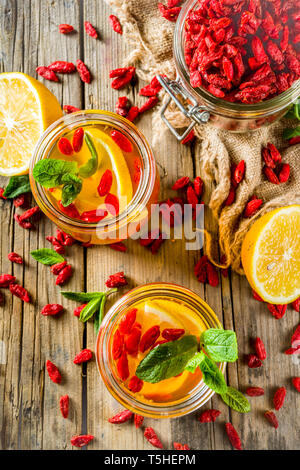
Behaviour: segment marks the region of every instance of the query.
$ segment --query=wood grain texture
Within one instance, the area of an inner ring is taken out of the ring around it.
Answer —
[[[73,435],[88,432],[97,437],[88,449],[152,449],[143,437],[142,430],[136,431],[131,423],[119,426],[107,424],[108,418],[121,409],[104,388],[94,361],[82,368],[73,364],[73,357],[84,347],[94,348],[96,338],[93,325],[82,326],[73,315],[74,303],[63,300],[49,269],[34,262],[28,254],[31,250],[47,246],[45,236],[55,233],[55,227],[44,217],[35,231],[27,232],[14,223],[13,215],[16,209],[10,203],[0,200],[0,220],[2,229],[0,237],[1,273],[12,273],[29,289],[34,302],[28,306],[6,293],[5,307],[0,307],[0,339],[6,346],[6,364],[0,364],[0,449],[71,449],[70,439]],[[106,279],[114,272],[125,271],[130,279],[130,287],[154,281],[174,282],[192,289],[205,299],[217,313],[225,328],[233,328],[237,331],[240,354],[239,363],[229,365],[226,373],[229,384],[244,391],[249,385],[266,387],[266,396],[250,400],[254,411],[249,415],[241,415],[229,410],[216,396],[205,407],[213,406],[223,412],[218,421],[211,425],[200,424],[196,418],[197,414],[174,420],[147,421],[147,425],[153,426],[167,448],[171,448],[174,441],[186,443],[193,449],[231,449],[224,431],[224,425],[229,419],[237,427],[246,449],[299,449],[299,414],[300,396],[292,389],[291,376],[299,376],[299,366],[282,353],[289,343],[291,332],[299,321],[299,315],[290,309],[284,320],[277,321],[271,317],[265,306],[253,300],[246,279],[232,274],[228,279],[222,277],[219,288],[204,287],[197,282],[193,274],[193,266],[200,256],[199,252],[185,250],[184,241],[166,242],[158,256],[153,256],[136,242],[128,241],[128,253],[122,255],[104,247],[94,247],[87,250],[78,245],[68,250],[67,258],[75,268],[75,274],[67,287],[68,290],[102,290]],[[0,0],[0,71],[23,71],[35,77],[35,68],[59,59],[74,61],[79,58],[85,61],[93,73],[94,79],[90,86],[83,86],[77,75],[63,76],[60,84],[45,83],[63,104],[71,104],[80,108],[114,110],[117,97],[126,95],[139,106],[145,99],[138,96],[139,83],[133,88],[117,92],[111,89],[108,70],[121,66],[131,48],[121,36],[112,32],[107,19],[112,10],[101,0]],[[195,148],[178,144],[167,132],[161,143],[154,149],[162,184],[161,199],[171,195],[170,186],[181,175],[195,176],[201,174],[201,166],[195,155]],[[264,421],[263,412],[272,407],[272,397],[276,386],[287,386],[288,393],[285,408],[278,413],[280,427],[276,432]],[[266,342],[268,357],[264,367],[258,370],[249,370],[245,364],[245,355],[253,351],[252,341],[258,335]],[[40,317],[40,309],[49,302],[63,304],[67,311],[58,319]],[[64,382],[59,386],[53,385],[45,371],[45,362],[49,358],[61,368]],[[62,419],[58,407],[59,397],[68,393],[71,398],[71,412],[69,421]],[[153,136],[150,112],[137,123],[151,143]],[[100,33],[100,39],[96,41],[85,34],[84,23],[87,19],[96,25]],[[8,251],[16,251],[25,257],[25,266],[11,265],[7,258]],[[58,34],[58,24],[65,22],[74,25],[76,33],[68,37]],[[217,237],[216,224],[206,210],[206,227]],[[206,188],[206,201],[210,189]],[[1,185],[7,184],[3,177]]]

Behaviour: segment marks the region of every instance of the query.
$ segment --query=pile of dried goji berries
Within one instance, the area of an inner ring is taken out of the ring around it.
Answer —
[[[273,97],[287,90],[300,76],[299,48],[300,42],[300,28],[299,5],[298,0],[274,0],[270,1],[262,0],[222,0],[218,1],[198,0],[197,8],[190,11],[185,24],[185,59],[190,71],[190,82],[194,88],[203,87],[215,96],[231,102],[239,102],[247,104],[256,103]]]

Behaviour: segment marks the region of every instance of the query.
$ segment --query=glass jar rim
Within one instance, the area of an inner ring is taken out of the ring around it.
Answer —
[[[300,93],[300,79],[294,82],[289,89],[271,99],[252,104],[234,103],[216,97],[203,88],[193,88],[190,83],[190,73],[184,57],[184,31],[185,21],[190,10],[197,6],[198,0],[187,0],[187,2],[183,5],[175,26],[173,45],[174,53],[174,57],[177,73],[184,84],[189,94],[195,98],[200,96],[203,100],[209,111],[213,111],[216,114],[227,114],[231,117],[242,119],[247,119],[255,117],[266,117],[282,110],[294,102],[298,97]]]
[[[134,288],[128,292],[114,304],[105,317],[97,337],[95,349],[97,365],[99,373],[107,388],[110,393],[121,405],[137,414],[144,416],[155,418],[173,418],[185,415],[195,411],[206,403],[215,393],[205,385],[202,380],[187,399],[179,400],[174,404],[170,405],[158,404],[149,404],[141,402],[123,389],[115,377],[110,367],[109,352],[109,346],[112,333],[116,324],[125,311],[138,301],[151,297],[162,296],[178,298],[197,309],[201,310],[201,315],[205,315],[205,321],[209,328],[217,328],[224,329],[214,312],[204,300],[191,290],[176,284],[166,283],[151,283]],[[224,375],[226,367],[226,363],[220,363],[219,368]]]
[[[153,153],[151,148],[146,138],[134,124],[117,114],[109,111],[101,110],[81,110],[74,113],[64,116],[52,124],[43,134],[40,138],[36,146],[30,162],[29,174],[31,187],[33,188],[39,197],[39,204],[44,212],[48,213],[51,219],[58,220],[72,230],[88,231],[97,229],[98,231],[104,230],[108,232],[117,230],[121,232],[122,228],[117,229],[117,225],[121,223],[124,225],[129,223],[131,214],[136,214],[143,211],[151,196],[155,183],[157,169]],[[143,163],[141,174],[142,175],[138,189],[132,200],[124,211],[116,217],[96,223],[88,223],[80,220],[74,219],[63,213],[52,205],[46,193],[46,189],[34,180],[33,175],[33,169],[36,163],[44,158],[48,147],[52,141],[56,140],[64,131],[69,125],[73,129],[89,121],[93,122],[98,120],[111,126],[114,125],[117,129],[126,133],[135,143]]]

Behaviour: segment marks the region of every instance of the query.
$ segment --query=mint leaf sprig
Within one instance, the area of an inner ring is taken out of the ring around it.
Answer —
[[[29,177],[28,175],[24,175],[20,176],[14,176],[10,178],[8,185],[7,185],[5,190],[3,196],[8,199],[12,199],[17,197],[23,194],[31,192],[31,188],[30,184]]]
[[[43,249],[42,249],[31,251],[30,255],[37,261],[42,264],[49,266],[52,266],[56,264],[62,263],[65,261],[64,257],[59,254],[54,250],[46,248],[45,248]]]

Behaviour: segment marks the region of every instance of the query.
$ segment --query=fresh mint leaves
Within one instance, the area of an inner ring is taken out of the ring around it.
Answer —
[[[33,177],[37,183],[48,189],[58,187],[64,184],[67,175],[77,175],[79,170],[76,162],[67,161],[55,159],[45,159],[40,161],[34,166],[33,173]]]
[[[101,305],[102,299],[104,294],[101,295],[103,296],[94,299],[90,301],[87,305],[81,312],[79,320],[84,323],[85,323],[92,318],[99,309]]]
[[[95,147],[93,142],[88,133],[85,133],[85,141],[88,147],[91,154],[91,157],[89,161],[84,165],[80,167],[79,171],[79,175],[84,178],[87,178],[92,176],[96,173],[98,166],[98,154]]]
[[[300,120],[300,100],[298,99],[299,102],[293,105],[285,116],[288,119],[296,119]]]
[[[238,412],[242,413],[246,413],[250,412],[251,408],[250,404],[246,397],[239,391],[234,388],[230,387],[227,387],[227,390],[225,394],[221,394],[221,397],[226,404],[231,408]]]
[[[35,250],[30,253],[33,258],[37,261],[43,264],[48,266],[52,266],[56,264],[64,262],[65,260],[62,256],[55,251],[51,249],[44,248],[44,249]]]
[[[136,371],[136,376],[142,380],[151,383],[157,383],[161,381],[181,374],[192,357],[196,354],[198,345],[196,336],[189,335],[191,336],[185,336],[179,340],[162,344],[153,349],[140,363]]]
[[[28,175],[23,175],[21,176],[15,176],[11,177],[7,186],[4,192],[3,196],[9,199],[15,198],[22,194],[26,193],[31,192],[29,177]]]
[[[300,136],[300,126],[297,127],[292,129],[289,128],[284,130],[283,133],[283,138],[287,140],[288,140],[294,137]]]
[[[204,332],[201,336],[200,341],[201,346],[203,349],[211,359],[217,362],[235,362],[238,358],[238,349],[236,335],[234,331],[228,330],[213,329],[209,329]]]
[[[226,393],[227,389],[227,385],[225,381],[224,377],[222,373],[214,361],[208,357],[202,352],[203,356],[203,360],[200,362],[199,367],[202,373],[204,382],[207,386],[218,394],[222,394]]]
[[[66,299],[78,302],[85,303],[89,302],[92,300],[99,298],[103,296],[103,292],[84,293],[68,292],[61,292],[62,294]]]
[[[62,191],[62,206],[67,207],[74,202],[80,192],[81,192],[83,183],[82,179],[77,176],[73,174],[67,174],[63,177],[63,181],[64,185]]]

